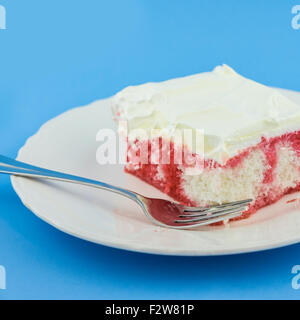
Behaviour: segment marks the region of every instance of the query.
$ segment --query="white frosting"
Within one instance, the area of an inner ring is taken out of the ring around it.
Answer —
[[[149,83],[137,86],[128,87],[121,91],[113,97],[112,102],[113,111],[118,120],[127,120],[130,129],[170,129],[170,137],[174,129],[190,128],[204,130],[204,143],[205,157],[213,159],[221,163],[225,163],[227,159],[235,155],[245,148],[258,143],[262,136],[269,137],[279,135],[286,132],[300,129],[300,107],[276,90],[243,77],[224,64],[215,68],[212,72],[202,73],[186,77],[174,79],[158,83]],[[187,146],[194,151],[192,145]]]

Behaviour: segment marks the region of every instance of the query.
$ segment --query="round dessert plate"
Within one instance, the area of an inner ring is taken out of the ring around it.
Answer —
[[[150,223],[143,214],[140,208],[132,201],[112,193],[83,186],[60,182],[12,177],[12,183],[15,190],[25,205],[40,218],[62,231],[77,237],[100,244],[117,248],[147,253],[170,255],[181,255],[198,256],[232,254],[250,252],[274,248],[300,242],[300,193],[296,193],[286,196],[277,203],[262,209],[248,219],[232,223],[225,227],[204,227],[192,230],[176,230],[159,227]],[[146,196],[168,198],[161,192],[132,176],[124,173],[122,165],[116,164],[99,165],[96,160],[96,152],[103,142],[96,138],[100,129],[116,129],[112,119],[108,98],[91,104],[87,106],[73,109],[44,124],[38,132],[26,142],[25,146],[19,151],[18,160],[39,166],[106,182],[136,191]],[[288,91],[282,92],[300,104],[300,93]]]

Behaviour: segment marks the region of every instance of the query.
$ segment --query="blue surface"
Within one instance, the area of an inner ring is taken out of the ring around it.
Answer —
[[[210,70],[217,64],[227,63],[243,74],[266,84],[300,91],[299,73],[300,31],[291,28],[292,15],[291,10],[297,1],[280,0],[271,2],[248,0],[207,1],[115,0],[106,1],[98,0],[75,1],[71,0],[0,0],[7,10],[7,30],[0,30],[0,59],[1,153],[15,157],[27,137],[35,133],[44,122],[70,108],[109,96],[127,85],[159,80]],[[64,234],[41,221],[22,205],[12,188],[8,177],[0,175],[0,265],[5,266],[7,274],[7,290],[0,290],[0,299],[128,299],[133,298],[148,299],[186,299],[283,298],[300,299],[300,290],[292,290],[292,265],[300,264],[300,245],[258,253],[233,256],[201,258],[166,257],[126,252],[89,243]],[[192,281],[186,281],[181,271],[187,271]]]

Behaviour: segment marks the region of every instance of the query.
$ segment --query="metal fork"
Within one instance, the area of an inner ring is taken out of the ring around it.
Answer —
[[[132,191],[105,183],[98,181],[46,169],[34,166],[0,155],[0,173],[31,178],[41,178],[74,183],[106,190],[122,195],[136,202],[142,209],[147,218],[152,222],[160,226],[178,229],[185,229],[198,227],[234,218],[239,216],[247,209],[248,205],[252,200],[250,199],[212,206],[206,207],[191,207],[185,206],[166,200],[149,198]]]

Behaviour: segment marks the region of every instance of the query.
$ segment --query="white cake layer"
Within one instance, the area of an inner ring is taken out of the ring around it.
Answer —
[[[284,193],[290,188],[294,188],[300,183],[300,159],[292,148],[287,144],[277,146],[276,150],[278,162],[274,174],[274,180],[269,183],[263,183],[264,175],[265,170],[269,168],[266,158],[262,151],[258,150],[253,151],[249,156],[244,159],[242,166],[222,170],[218,168],[204,171],[203,174],[194,176],[188,175],[183,175],[183,189],[186,195],[193,201],[199,205],[203,205],[209,203],[223,203],[245,199],[254,199],[265,196],[269,198],[277,198],[277,196]]]
[[[224,65],[215,68],[212,72],[202,73],[190,76],[157,83],[150,83],[126,88],[114,96],[112,100],[112,108],[117,119],[128,121],[128,126],[131,131],[135,129],[144,129],[148,131],[154,129],[163,130],[160,134],[172,139],[174,130],[188,128],[195,130],[203,130],[204,157],[216,160],[222,164],[245,148],[256,144],[260,141],[262,136],[269,137],[275,136],[300,129],[300,106],[294,103],[275,89],[265,86],[241,76],[228,66]],[[187,145],[192,151],[196,151],[195,146],[187,141]]]

